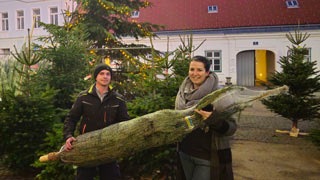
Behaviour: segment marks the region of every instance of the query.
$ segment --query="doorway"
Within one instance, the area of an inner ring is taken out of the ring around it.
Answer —
[[[268,78],[272,76],[272,75],[275,71],[275,56],[273,52],[272,51],[264,50],[246,50],[248,51],[243,51],[237,54],[237,59],[236,63],[237,69],[237,85],[244,86],[263,86],[267,84],[268,82]]]

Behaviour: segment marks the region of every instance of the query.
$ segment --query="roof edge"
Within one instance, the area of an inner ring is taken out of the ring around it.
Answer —
[[[159,31],[153,32],[157,35],[172,35],[191,34],[232,34],[251,33],[255,33],[276,32],[286,32],[293,31],[299,28],[301,30],[319,30],[320,28],[320,24],[305,24],[303,25],[288,25],[268,26],[259,26],[241,27],[229,28],[209,29],[205,29],[185,30]]]

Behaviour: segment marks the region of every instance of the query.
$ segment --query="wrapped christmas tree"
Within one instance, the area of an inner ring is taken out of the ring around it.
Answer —
[[[109,126],[103,129],[91,132],[78,136],[73,144],[73,149],[70,151],[64,151],[62,147],[60,152],[53,152],[40,158],[41,163],[52,160],[60,160],[66,163],[70,163],[81,166],[96,166],[104,163],[113,161],[121,157],[125,157],[146,149],[180,141],[185,135],[197,128],[205,128],[208,124],[202,119],[200,115],[194,113],[194,109],[201,109],[210,104],[214,106],[217,112],[230,115],[235,114],[251,104],[255,101],[269,96],[278,94],[287,90],[286,86],[281,87],[273,90],[265,91],[255,91],[236,86],[229,86],[215,91],[201,99],[197,105],[191,108],[184,110],[162,110],[139,117],[134,119]]]

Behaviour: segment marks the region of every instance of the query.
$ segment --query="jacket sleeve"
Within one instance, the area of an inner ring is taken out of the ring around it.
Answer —
[[[125,101],[122,99],[121,99],[119,104],[119,108],[117,112],[117,121],[120,122],[129,120],[130,118],[128,114],[127,106]]]
[[[74,132],[77,124],[81,117],[83,113],[82,111],[82,107],[81,96],[77,98],[71,109],[67,115],[65,120],[64,123],[63,135],[65,139],[65,140],[69,138],[74,136]]]
[[[219,135],[226,136],[231,136],[235,133],[237,129],[237,125],[235,119],[231,117],[230,117],[226,119],[223,124],[220,128],[215,131],[218,132]]]
[[[219,135],[224,136],[229,136],[233,135],[236,131],[237,127],[235,119],[231,117],[232,112],[221,112],[213,111],[213,113],[205,120],[207,125],[209,125],[210,129],[211,129],[219,134]]]

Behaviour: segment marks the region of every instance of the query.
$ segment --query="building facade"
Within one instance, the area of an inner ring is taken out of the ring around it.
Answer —
[[[69,11],[73,11],[76,6],[74,0],[0,0],[0,57],[3,58],[8,55],[14,50],[14,44],[19,50],[27,38],[28,28],[32,34],[33,40],[41,36],[47,35],[47,32],[43,28],[39,27],[39,21],[58,25],[63,25],[64,23],[63,13],[69,8]]]
[[[316,0],[248,0],[241,1],[235,0],[203,0],[199,1],[191,0],[175,0],[177,1],[164,0],[158,1],[154,0],[150,0],[153,5],[151,8],[142,9],[138,12],[134,13],[132,20],[139,22],[150,22],[156,24],[166,25],[164,29],[154,32],[159,36],[153,42],[156,49],[163,51],[173,51],[181,44],[180,37],[184,37],[187,34],[193,34],[193,43],[196,48],[204,39],[206,41],[192,55],[202,55],[212,60],[212,65],[211,70],[215,71],[219,76],[220,84],[225,84],[227,77],[234,84],[245,86],[257,86],[262,85],[267,82],[267,78],[276,71],[282,71],[278,63],[281,56],[286,56],[288,52],[288,47],[291,43],[286,39],[286,34],[290,32],[293,33],[298,27],[303,32],[307,32],[312,36],[304,43],[309,50],[309,54],[304,58],[307,60],[317,61],[317,67],[320,71],[320,10],[320,1]],[[149,39],[141,39],[139,43],[150,45]],[[129,43],[137,42],[133,39],[127,38],[124,40]]]

